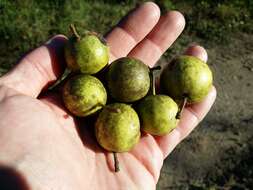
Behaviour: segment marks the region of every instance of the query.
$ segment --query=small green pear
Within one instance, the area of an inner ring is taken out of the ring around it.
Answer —
[[[72,25],[72,27],[73,35],[71,36],[66,44],[65,49],[65,57],[67,64],[68,68],[73,71],[80,72],[86,74],[94,74],[98,72],[102,69],[108,64],[109,60],[109,49],[105,42],[99,38],[96,34],[90,32],[86,32],[83,36],[79,36],[75,30]]]
[[[140,138],[140,124],[138,116],[134,109],[130,106],[126,104],[120,103],[109,104],[109,105],[105,106],[99,115],[95,125],[95,132],[96,138],[99,144],[105,149],[109,151],[116,152],[124,152],[128,151],[132,148],[137,144]]]
[[[210,90],[212,86],[213,78],[212,73],[210,69],[207,64],[198,58],[193,56],[189,56],[183,55],[173,60],[164,70],[161,77],[161,83],[162,87],[168,95],[178,102],[182,102],[187,97],[187,103],[196,103],[202,101],[206,97]]]
[[[137,107],[137,112],[139,116],[141,125],[141,130],[147,133],[154,135],[161,136],[166,134],[176,127],[179,120],[176,118],[179,110],[177,105],[169,96],[163,95],[150,95],[141,100]]]
[[[84,117],[92,114],[103,108],[103,106],[105,106],[107,99],[107,94],[105,89],[103,85],[96,77],[89,75],[83,74],[79,74],[69,79],[65,84],[63,88],[63,92],[62,95],[64,103],[67,109],[76,116]]]
[[[109,67],[107,75],[107,80],[108,90],[111,96],[118,101],[123,102],[133,102],[138,100],[144,97],[148,92],[150,87],[150,83],[149,68],[142,61],[132,58],[128,57],[124,57],[117,60],[112,63]]]

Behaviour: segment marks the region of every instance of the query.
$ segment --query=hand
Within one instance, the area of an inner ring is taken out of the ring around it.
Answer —
[[[47,92],[47,87],[61,75],[64,68],[64,62],[62,49],[67,37],[58,35],[42,46],[32,51],[23,58],[16,67],[0,79],[0,163],[14,169],[23,176],[28,186],[32,189],[64,189],[68,190],[89,189],[154,189],[158,180],[163,161],[174,148],[181,141],[192,131],[208,112],[216,97],[216,91],[214,87],[203,102],[187,107],[184,111],[179,125],[170,134],[160,137],[154,137],[150,135],[144,135],[132,151],[118,154],[121,171],[117,173],[113,172],[113,155],[99,147],[87,126],[74,118],[64,108],[59,94]],[[159,8],[153,3],[146,3],[133,11],[125,18],[106,36],[111,52],[111,61],[124,56],[130,56],[140,59],[151,67],[155,64],[163,53],[177,38],[184,28],[185,20],[179,12],[171,11],[160,17]],[[191,46],[185,53],[207,61],[207,53],[201,46]]]

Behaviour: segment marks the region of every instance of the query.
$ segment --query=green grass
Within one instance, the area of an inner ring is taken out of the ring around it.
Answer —
[[[10,1],[1,1],[0,8],[1,12],[0,17],[0,34],[1,38],[0,47],[1,48],[0,55],[0,72],[4,72],[10,68],[23,53],[43,42],[53,35],[59,33],[68,34],[68,27],[70,23],[75,23],[79,29],[85,29],[94,30],[103,33],[107,31],[111,27],[116,24],[118,20],[130,10],[134,5],[130,5],[124,6],[124,4],[112,4],[95,1],[90,2],[86,1],[81,2],[77,0],[65,1],[36,1],[22,0],[14,2]]]
[[[37,0],[18,0],[14,1],[2,0],[0,3],[0,34],[1,38],[0,47],[0,74],[5,72],[14,65],[19,57],[30,49],[35,47],[46,40],[51,36],[58,33],[68,34],[68,25],[73,22],[78,26],[79,30],[85,29],[94,30],[101,33],[105,33],[118,22],[121,17],[138,4],[145,1],[139,0],[117,1],[118,0],[104,1],[100,0],[94,1],[68,0],[56,0],[52,1],[48,0],[41,1]],[[156,0],[163,11],[170,9],[175,9],[179,10],[185,15],[187,22],[186,29],[182,38],[177,45],[178,49],[189,41],[186,36],[190,36],[193,40],[195,37],[210,41],[222,41],[229,39],[229,35],[235,32],[241,31],[251,33],[253,32],[253,5],[252,1],[248,0],[241,1],[237,0],[224,1],[198,0],[181,1],[171,0]]]

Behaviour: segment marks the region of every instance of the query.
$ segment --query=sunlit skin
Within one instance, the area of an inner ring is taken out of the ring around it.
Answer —
[[[216,91],[214,86],[202,102],[188,106],[184,110],[178,126],[170,133],[161,137],[154,137],[150,135],[143,135],[137,145],[129,152],[118,154],[121,171],[116,173],[113,170],[113,155],[103,150],[96,142],[90,126],[86,125],[84,121],[73,118],[62,105],[60,94],[47,92],[47,87],[61,75],[65,67],[63,59],[63,46],[67,38],[59,34],[45,44],[32,51],[20,60],[18,65],[0,79],[0,163],[11,167],[23,175],[31,189],[65,189],[73,189],[77,190],[90,189],[135,189],[143,190],[155,189],[164,160],[171,152],[197,125],[205,116],[215,101]],[[160,17],[160,9],[153,3],[146,3],[136,9],[105,36],[111,51],[110,61],[127,55],[141,60],[151,67],[156,63],[162,54],[178,37],[183,30],[185,23],[184,17],[179,12],[171,11]],[[184,54],[196,56],[207,62],[207,53],[201,46],[190,46]]]

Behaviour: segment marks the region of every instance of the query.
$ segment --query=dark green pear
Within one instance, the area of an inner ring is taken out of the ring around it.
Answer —
[[[144,97],[148,92],[150,87],[150,83],[149,68],[142,61],[132,58],[128,57],[124,57],[117,60],[112,63],[109,67],[109,69],[107,75],[107,80],[108,90],[111,96],[115,99],[121,102],[133,102],[138,100]]]
[[[73,71],[77,71],[86,74],[94,74],[98,72],[102,69],[108,64],[109,60],[109,49],[105,42],[99,38],[96,34],[88,32],[81,36],[78,35],[74,28],[72,28],[73,34],[69,39],[65,47],[65,57],[67,64],[68,68]]]
[[[178,111],[178,107],[176,103],[169,96],[163,95],[150,95],[141,100],[137,107],[137,113],[138,113],[141,125],[141,130],[147,133],[154,135],[161,136],[166,134],[176,127],[179,120],[176,118]]]
[[[140,138],[140,124],[138,116],[134,109],[130,106],[126,104],[120,103],[109,104],[109,105],[105,106],[99,115],[95,125],[95,132],[96,138],[99,144],[105,149],[109,151],[116,152],[125,152],[130,150],[136,144],[137,144]]]
[[[194,103],[202,101],[206,97],[210,90],[212,86],[213,77],[212,73],[207,64],[198,58],[193,56],[189,56],[183,55],[173,60],[164,70],[161,77],[161,83],[162,87],[168,95],[178,102],[182,102],[187,97],[187,103]]]
[[[64,103],[67,109],[72,113],[77,116],[84,117],[92,114],[103,108],[103,107],[106,103],[107,99],[107,94],[105,89],[103,85],[96,77],[89,75],[83,74],[79,74],[69,79],[65,84],[63,88],[63,93],[62,95]]]

